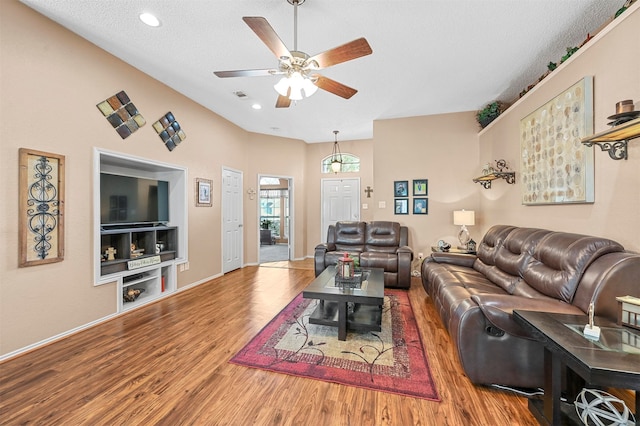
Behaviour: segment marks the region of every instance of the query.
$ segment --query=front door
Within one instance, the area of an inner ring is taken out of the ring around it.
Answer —
[[[359,178],[353,178],[349,179],[322,179],[322,199],[321,242],[326,240],[328,226],[334,224],[339,221],[357,221],[361,218],[359,209],[360,203],[360,182]]]
[[[222,198],[223,246],[222,250],[223,256],[223,274],[242,267],[243,239],[243,214],[242,195],[243,179],[242,172],[230,169],[223,168],[222,175]]]

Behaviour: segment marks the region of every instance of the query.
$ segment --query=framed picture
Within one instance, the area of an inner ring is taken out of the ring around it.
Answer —
[[[396,214],[408,214],[408,210],[409,200],[407,199],[395,199],[394,212]]]
[[[206,179],[196,178],[196,207],[212,207],[212,180]]]
[[[428,214],[428,199],[426,198],[414,198],[413,201],[413,214],[424,214],[424,215]]]
[[[521,174],[522,204],[529,205],[579,203],[594,203],[594,150],[581,143],[581,139],[593,133],[593,77],[588,76],[582,79],[520,121],[521,155]]]
[[[407,197],[409,196],[408,185],[408,181],[395,181],[394,184],[394,196],[397,197]]]
[[[64,257],[64,205],[65,183],[65,156],[22,148],[19,151],[19,253],[19,266],[24,267],[63,261]]]
[[[420,179],[418,180],[413,180],[413,196],[427,196],[428,194],[428,180],[426,179]]]

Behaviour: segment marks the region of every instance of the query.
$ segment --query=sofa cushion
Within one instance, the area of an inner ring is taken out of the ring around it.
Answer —
[[[385,272],[398,272],[398,256],[395,254],[376,252],[371,251],[367,251],[360,254],[360,266],[364,268],[368,267],[371,268],[383,268]]]
[[[501,245],[496,248],[493,267],[487,267],[484,274],[495,284],[499,286],[512,295],[516,287],[521,280],[521,273],[528,260],[531,255],[531,247],[538,243],[540,239],[551,232],[546,230],[531,228],[515,228],[506,237]]]
[[[477,262],[482,266],[493,266],[495,263],[495,258],[497,251],[506,237],[514,228],[513,226],[503,225],[497,225],[490,228],[485,235],[477,248]],[[473,266],[477,269],[475,265]]]
[[[395,253],[400,244],[400,225],[398,222],[378,221],[367,223],[366,229],[365,242],[365,252]]]
[[[607,253],[623,251],[623,247],[619,243],[603,238],[560,232],[552,232],[541,239],[537,246],[529,248],[532,252],[523,270],[522,275],[527,284],[544,295],[571,303],[578,284],[586,268],[597,258]]]
[[[328,243],[334,243],[337,251],[344,253],[345,251],[352,252],[361,252],[364,250],[365,234],[365,223],[363,222],[349,221],[351,222],[337,222],[335,225],[335,233],[329,233],[329,238],[333,237],[335,241],[328,241]]]

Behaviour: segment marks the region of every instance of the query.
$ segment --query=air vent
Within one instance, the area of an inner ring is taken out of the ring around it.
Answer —
[[[247,94],[242,91],[236,91],[232,93],[237,96],[240,99],[246,99],[248,98]]]

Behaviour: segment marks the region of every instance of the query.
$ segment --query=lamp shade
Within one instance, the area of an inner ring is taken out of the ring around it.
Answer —
[[[464,225],[471,226],[475,225],[475,211],[458,210],[453,212],[453,219],[454,225]]]

